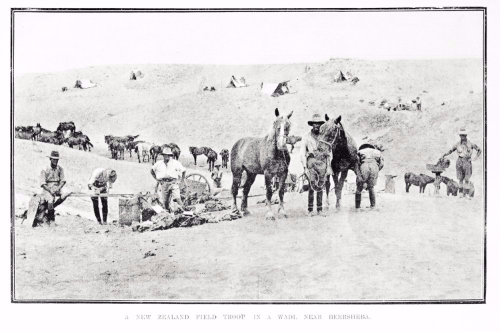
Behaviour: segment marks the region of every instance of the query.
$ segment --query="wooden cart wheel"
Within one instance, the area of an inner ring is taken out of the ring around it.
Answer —
[[[183,186],[186,193],[198,192],[198,196],[199,195],[203,193],[206,194],[210,194],[212,190],[209,182],[207,178],[201,174],[197,173],[192,173],[186,176],[186,180],[191,180],[189,181],[185,181],[184,186]],[[200,190],[198,185],[195,189],[194,183],[197,183],[204,185],[202,192],[199,192]],[[193,184],[193,182],[190,181],[195,181]]]
[[[306,174],[305,173],[301,175],[297,180],[295,188],[296,192],[297,192],[301,193],[305,191],[304,188],[305,187],[309,188],[309,180]]]

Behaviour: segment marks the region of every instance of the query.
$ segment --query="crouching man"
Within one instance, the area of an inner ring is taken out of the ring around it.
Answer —
[[[89,190],[94,190],[94,195],[107,194],[112,187],[112,184],[116,181],[117,177],[116,171],[111,169],[97,168],[93,172],[88,182],[88,186]],[[101,220],[99,208],[99,197],[91,197],[94,213],[99,224],[107,225],[108,206],[107,197],[100,197],[102,206],[102,222]]]
[[[55,221],[55,208],[63,202],[72,192],[63,192],[62,189],[66,182],[63,168],[58,165],[59,157],[59,151],[52,151],[50,157],[50,165],[42,170],[40,176],[40,184],[43,189],[41,194],[35,195],[30,202],[30,205],[28,209],[27,220],[33,227],[40,226],[44,224],[49,225]]]
[[[358,150],[358,158],[359,168],[356,181],[356,187],[355,202],[356,212],[360,212],[361,200],[361,194],[365,183],[369,194],[371,208],[375,208],[376,200],[374,188],[377,182],[379,171],[384,167],[384,161],[380,150],[376,149],[372,144],[362,144]]]
[[[158,182],[157,191],[161,202],[166,210],[170,211],[170,198],[178,204],[182,210],[183,205],[180,194],[179,181],[179,177],[181,177],[181,181],[184,182],[186,170],[180,162],[174,159],[172,159],[173,155],[171,148],[165,147],[161,153],[164,159],[155,163],[151,169],[151,173],[154,179]]]

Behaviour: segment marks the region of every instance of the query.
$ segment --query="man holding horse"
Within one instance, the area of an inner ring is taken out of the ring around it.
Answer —
[[[459,193],[459,198],[463,198],[470,199],[470,192],[471,186],[469,180],[472,174],[472,161],[471,163],[472,151],[473,149],[477,151],[476,160],[481,154],[481,149],[475,144],[467,140],[467,131],[464,129],[460,129],[459,134],[461,140],[457,143],[447,152],[442,156],[443,159],[448,155],[457,150],[458,158],[456,164],[457,177],[459,181],[458,189]]]
[[[308,211],[310,217],[314,215],[314,190],[311,185],[312,178],[307,165],[308,158],[313,156],[318,147],[320,128],[325,122],[319,113],[315,113],[307,124],[313,128],[302,137],[301,154],[301,161],[304,168],[304,172],[308,177],[310,184],[308,194]],[[326,216],[323,211],[322,202],[323,192],[322,188],[316,192],[316,200],[317,212],[319,216]],[[327,177],[332,174],[331,167],[331,156],[326,160],[327,166]]]
[[[369,193],[370,205],[371,209],[375,208],[376,202],[376,198],[374,188],[377,182],[379,171],[384,167],[384,160],[380,150],[369,144],[363,144],[358,148],[359,171],[357,172],[356,185],[355,204],[356,212],[360,212],[361,198],[361,194],[365,185]]]
[[[150,171],[153,177],[158,183],[158,194],[161,202],[164,206],[166,210],[170,210],[169,202],[171,197],[178,204],[181,210],[183,205],[180,194],[179,177],[181,177],[181,181],[184,182],[186,170],[180,162],[172,158],[173,157],[173,153],[170,147],[164,147],[161,153],[163,155],[163,159],[155,163]]]

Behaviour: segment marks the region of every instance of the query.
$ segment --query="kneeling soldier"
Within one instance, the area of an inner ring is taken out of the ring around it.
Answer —
[[[96,195],[109,193],[109,189],[112,189],[112,184],[116,181],[117,177],[117,172],[111,169],[97,168],[93,172],[88,182],[88,186],[89,190],[93,190]],[[107,201],[107,197],[100,197],[102,206],[102,222],[100,217],[98,197],[91,197],[93,205],[94,213],[99,224],[107,224],[108,206]]]
[[[370,144],[362,144],[358,150],[358,158],[359,168],[356,181],[356,186],[355,203],[356,211],[361,211],[359,210],[361,203],[361,194],[363,189],[363,185],[365,184],[369,193],[370,203],[371,208],[375,208],[376,201],[374,187],[376,185],[379,171],[384,167],[384,161],[381,152],[372,145]]]

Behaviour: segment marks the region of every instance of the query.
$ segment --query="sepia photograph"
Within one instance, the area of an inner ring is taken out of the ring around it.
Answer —
[[[298,304],[482,304],[486,303],[486,206],[487,145],[486,7],[413,8],[290,9],[99,9],[11,8],[11,235],[11,302],[16,303]]]

